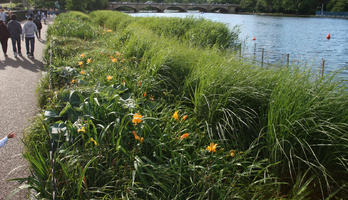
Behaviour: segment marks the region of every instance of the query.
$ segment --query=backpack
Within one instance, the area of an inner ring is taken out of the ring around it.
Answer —
[[[37,29],[42,29],[42,24],[40,20],[36,18],[33,22],[34,22],[37,27]]]

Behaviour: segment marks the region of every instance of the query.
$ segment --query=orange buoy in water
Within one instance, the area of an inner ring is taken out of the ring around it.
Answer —
[[[328,41],[331,37],[330,32],[326,37],[327,40],[328,38]]]
[[[251,39],[255,41],[257,39],[254,37]]]

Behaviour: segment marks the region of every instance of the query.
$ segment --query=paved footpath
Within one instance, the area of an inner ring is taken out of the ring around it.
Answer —
[[[18,135],[13,139],[9,139],[5,147],[0,148],[0,200],[6,200],[9,194],[19,186],[18,183],[8,181],[9,179],[23,177],[27,176],[29,173],[26,160],[22,157],[23,145],[21,140],[23,136],[23,130],[29,126],[31,119],[38,113],[37,98],[35,91],[41,77],[43,64],[42,59],[43,52],[45,45],[43,40],[41,41],[35,39],[35,48],[34,55],[35,59],[29,59],[26,54],[25,42],[21,42],[23,56],[14,57],[11,40],[9,38],[8,45],[7,58],[5,58],[1,48],[0,49],[0,138],[5,137],[10,131],[15,131]],[[11,198],[14,200],[21,200],[28,199],[25,191],[21,191]],[[45,34],[47,26],[43,24],[42,36],[45,40]]]

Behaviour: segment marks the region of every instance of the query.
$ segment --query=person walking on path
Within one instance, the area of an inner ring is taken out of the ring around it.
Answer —
[[[10,36],[12,41],[12,45],[14,53],[14,56],[16,59],[17,55],[21,56],[21,42],[20,37],[22,33],[22,29],[21,24],[15,19],[17,19],[16,15],[13,14],[11,17],[11,21],[9,21],[8,26],[8,31],[10,32]]]
[[[40,15],[37,15],[33,22],[34,22],[37,27],[38,31],[37,34],[37,38],[40,38],[41,40],[41,33],[42,25],[41,20],[39,16]]]
[[[5,57],[7,57],[7,49],[8,39],[10,36],[10,34],[6,25],[4,21],[0,20],[0,44],[1,42],[3,52]]]
[[[13,138],[17,135],[13,132],[12,132],[7,135],[7,136],[0,140],[0,148],[4,146],[5,146],[6,142],[7,144],[8,139]]]
[[[3,8],[2,10],[1,8],[0,13],[0,20],[2,20],[5,24],[6,22],[6,20],[7,16]]]
[[[33,18],[31,17],[29,17],[28,21],[24,24],[22,34],[22,39],[23,41],[25,37],[25,39],[27,55],[29,58],[33,58],[34,57],[35,39],[35,35],[37,32],[37,27],[33,21]]]

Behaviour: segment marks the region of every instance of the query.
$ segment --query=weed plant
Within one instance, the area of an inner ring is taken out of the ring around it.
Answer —
[[[226,53],[224,48],[229,47],[236,33],[226,31],[221,25],[203,20],[185,19],[135,18],[121,13],[106,11],[96,11],[87,16],[76,12],[63,14],[58,17],[49,32],[50,47],[54,56],[53,62],[48,68],[50,78],[44,78],[39,90],[42,114],[33,124],[25,140],[27,150],[25,155],[31,166],[31,175],[24,179],[37,194],[37,199],[52,198],[52,175],[49,157],[49,141],[54,140],[55,176],[57,183],[57,194],[59,199],[322,199],[339,199],[347,196],[348,166],[348,95],[341,83],[333,81],[333,76],[317,79],[309,72],[299,70],[295,67],[267,70],[242,62]],[[205,31],[198,28],[205,24]],[[82,30],[74,25],[87,28]]]

